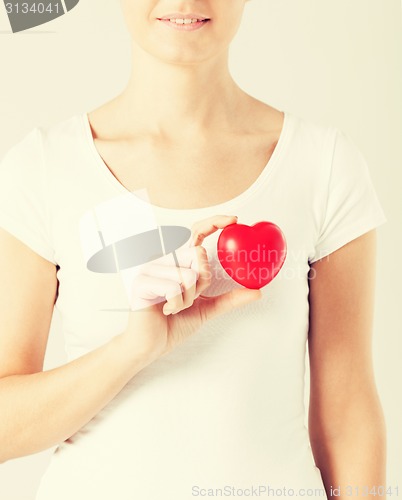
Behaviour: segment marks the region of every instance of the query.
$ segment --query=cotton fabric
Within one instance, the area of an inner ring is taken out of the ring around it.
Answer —
[[[249,188],[225,203],[198,209],[168,209],[151,204],[145,189],[132,194],[115,178],[96,150],[86,113],[74,115],[50,127],[35,127],[7,152],[0,163],[0,225],[41,256],[56,265],[60,291],[55,306],[60,313],[68,362],[106,343],[126,328],[132,280],[139,268],[112,273],[93,272],[87,268],[90,258],[105,247],[158,226],[175,225],[190,228],[196,221],[218,214],[238,216],[238,222],[251,225],[264,219],[280,226],[287,240],[287,258],[277,277],[262,289],[262,299],[211,320],[172,352],[152,363],[135,376],[112,401],[70,439],[57,445],[37,493],[36,500],[85,500],[92,498],[99,500],[188,500],[205,492],[238,491],[255,488],[293,489],[300,496],[300,488],[317,490],[314,495],[325,499],[320,471],[315,465],[304,420],[305,358],[309,323],[308,276],[310,265],[387,220],[375,190],[365,158],[351,138],[337,127],[318,124],[285,111],[285,121],[277,146],[263,171]],[[204,240],[213,273],[212,283],[203,295],[217,295],[241,286],[229,279],[221,267],[215,250],[219,231]]]

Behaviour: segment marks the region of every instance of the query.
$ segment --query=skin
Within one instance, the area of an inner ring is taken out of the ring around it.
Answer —
[[[133,38],[131,76],[124,91],[114,99],[89,114],[96,146],[105,163],[123,185],[132,191],[146,187],[149,199],[155,204],[169,208],[195,208],[216,204],[232,198],[246,189],[258,177],[274,150],[283,124],[283,114],[243,92],[233,80],[228,69],[228,48],[240,22],[245,2],[241,0],[230,1],[230,10],[227,0],[198,2],[194,8],[213,20],[201,30],[191,33],[178,32],[161,24],[156,18],[174,10],[173,3],[146,0],[141,2],[121,1],[128,28]]]
[[[126,87],[120,95],[89,114],[95,146],[110,170],[122,184],[132,191],[146,186],[150,199],[154,204],[170,208],[195,208],[223,203],[244,191],[257,177],[268,161],[277,143],[283,123],[282,113],[248,95],[237,86],[228,71],[228,47],[239,26],[246,0],[200,0],[183,6],[187,13],[193,9],[212,20],[201,31],[186,33],[167,29],[156,18],[178,9],[174,1],[152,0],[121,0],[121,6],[133,41],[132,72]],[[132,301],[134,312],[130,314],[127,329],[104,346],[54,370],[42,373],[49,326],[57,290],[56,268],[4,231],[0,230],[0,313],[3,320],[0,341],[0,407],[11,409],[0,417],[0,441],[4,444],[0,461],[40,451],[72,435],[110,401],[138,371],[182,342],[213,316],[260,298],[260,291],[239,289],[211,300],[199,296],[208,285],[208,261],[202,242],[210,234],[236,221],[234,216],[217,215],[193,225],[193,248],[178,254],[179,268],[155,262],[138,277],[138,291]],[[385,424],[374,380],[371,348],[375,261],[375,231],[371,231],[311,265],[309,350],[311,367],[309,430],[315,461],[321,471],[328,497],[331,485],[385,485]],[[168,289],[169,300],[152,303]],[[344,488],[339,499],[347,498]],[[85,377],[86,385],[79,383]]]
[[[311,266],[311,275],[309,299],[310,305],[309,353],[310,359],[310,388],[309,431],[312,448],[316,463],[320,469],[328,498],[331,494],[331,485],[340,486],[341,495],[337,498],[364,497],[364,488],[386,484],[386,427],[382,408],[376,386],[372,358],[372,325],[375,293],[376,247],[376,231],[372,230],[357,238]],[[376,498],[386,498],[377,494]]]

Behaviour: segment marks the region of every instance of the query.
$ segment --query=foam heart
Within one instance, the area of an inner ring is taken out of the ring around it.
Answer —
[[[273,222],[262,221],[250,226],[236,223],[226,226],[219,236],[217,243],[217,256],[226,273],[236,282],[250,289],[259,289],[268,284],[279,272],[285,260],[287,251],[286,239],[281,229]]]

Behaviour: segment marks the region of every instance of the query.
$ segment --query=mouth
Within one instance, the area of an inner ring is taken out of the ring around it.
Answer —
[[[157,20],[170,27],[176,29],[188,31],[192,31],[198,29],[202,27],[206,24],[211,21],[211,19],[199,14],[193,13],[186,14],[176,13],[171,13],[157,18]]]

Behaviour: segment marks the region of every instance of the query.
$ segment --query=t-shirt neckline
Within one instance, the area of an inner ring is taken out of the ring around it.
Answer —
[[[113,174],[103,160],[95,145],[87,111],[79,115],[83,128],[85,142],[91,153],[94,160],[94,166],[98,172],[102,174],[113,186],[118,191],[123,194],[130,194],[137,198],[138,202],[143,203],[155,210],[177,215],[190,213],[199,214],[210,212],[223,214],[227,213],[230,214],[230,210],[241,206],[264,185],[269,176],[274,172],[280,162],[285,150],[285,145],[290,134],[293,115],[285,110],[281,110],[284,114],[284,118],[281,131],[275,148],[271,156],[263,169],[259,175],[251,185],[238,195],[222,203],[198,208],[168,208],[153,204],[146,200],[138,196],[125,187]]]

